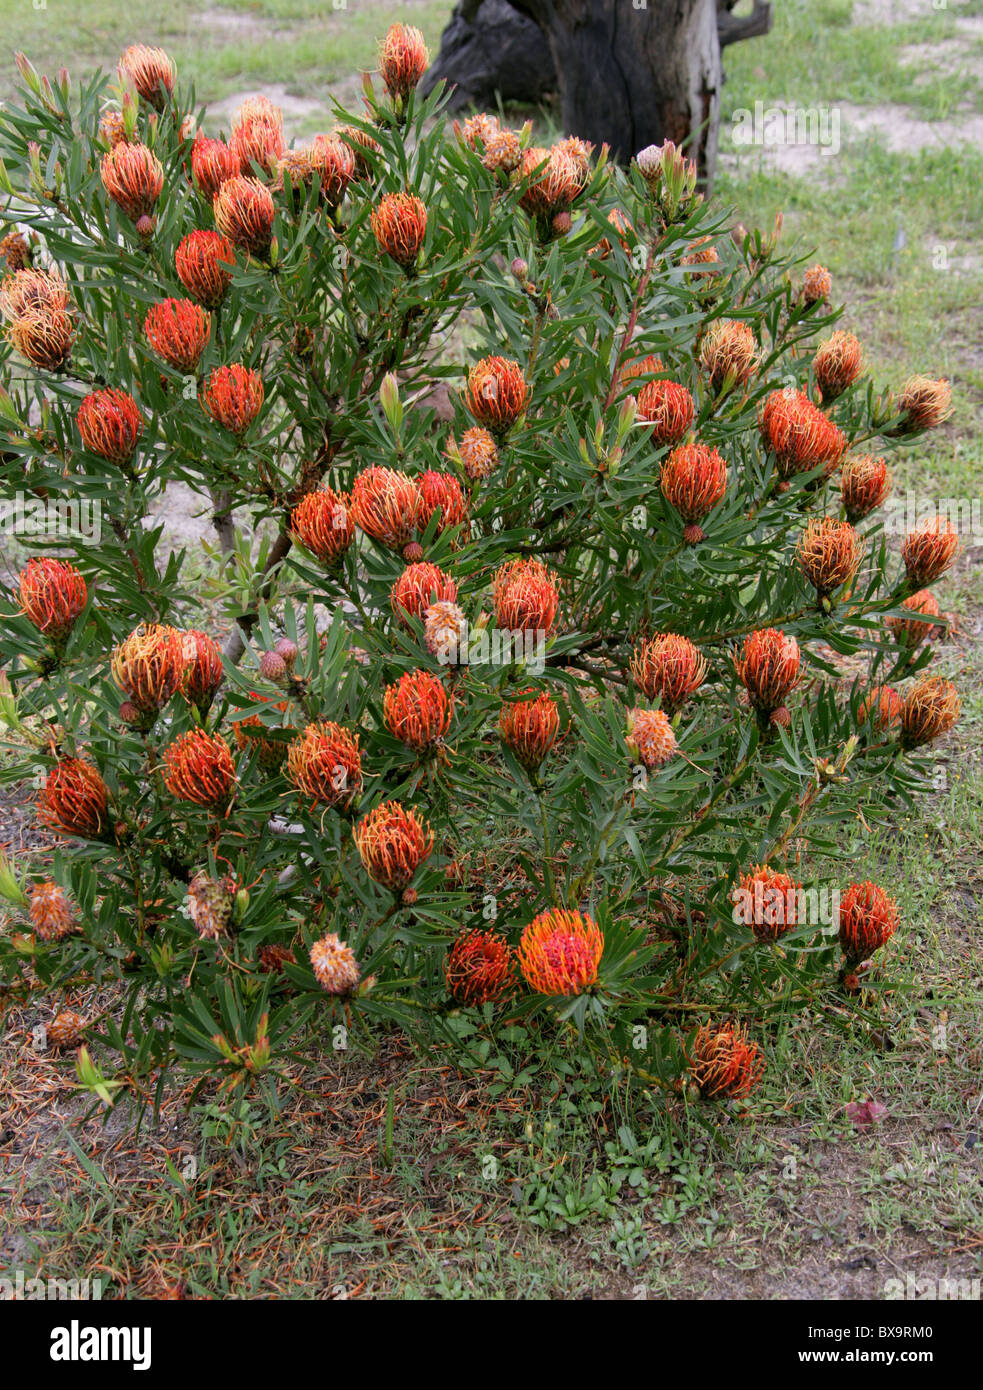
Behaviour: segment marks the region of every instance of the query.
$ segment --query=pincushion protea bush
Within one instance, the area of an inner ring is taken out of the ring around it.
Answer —
[[[488,115],[453,128],[413,91],[427,59],[417,32],[395,28],[384,45],[382,90],[309,145],[289,149],[277,107],[257,96],[221,131],[160,49],[128,49],[116,80],[48,81],[21,58],[24,88],[0,119],[4,265],[0,467],[5,491],[43,505],[92,504],[100,532],[40,536],[3,598],[1,710],[9,778],[34,781],[39,821],[60,839],[50,868],[0,864],[11,924],[0,938],[0,980],[14,994],[102,985],[105,1008],[87,1018],[78,1075],[97,1095],[150,1095],[177,1063],[244,1084],[309,1042],[399,1025],[422,1044],[456,1046],[475,1026],[571,1046],[595,1073],[715,1098],[748,1096],[766,1063],[775,1011],[884,977],[868,956],[904,931],[890,885],[810,878],[815,863],[854,857],[862,830],[889,819],[925,780],[927,750],[959,717],[957,690],[925,671],[931,643],[904,639],[959,548],[947,522],[928,516],[904,543],[884,528],[888,454],[946,417],[949,385],[920,375],[898,399],[873,389],[860,340],[834,331],[830,276],[703,200],[683,151],[648,148],[625,170],[572,137],[547,150]],[[196,585],[149,515],[175,483],[191,487],[217,528],[207,586]],[[843,890],[841,915],[810,910],[809,890]]]

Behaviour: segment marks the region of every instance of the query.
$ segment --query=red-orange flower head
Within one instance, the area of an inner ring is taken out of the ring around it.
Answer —
[[[466,474],[473,481],[479,481],[491,475],[499,465],[499,454],[494,438],[488,430],[475,425],[464,432],[457,450]]]
[[[448,952],[444,966],[445,979],[450,993],[458,1004],[474,1007],[497,1000],[514,988],[515,981],[512,951],[505,939],[492,931],[472,929],[461,934]]]
[[[556,743],[560,725],[560,714],[556,702],[548,692],[542,692],[534,698],[503,703],[500,714],[499,729],[502,741],[524,767],[532,771],[538,769]],[[534,693],[526,690],[526,695]]]
[[[201,400],[203,407],[213,420],[231,433],[240,436],[246,432],[261,410],[264,398],[263,384],[259,373],[240,364],[217,367],[209,375],[202,389]]]
[[[961,701],[953,683],[940,677],[927,677],[916,684],[905,696],[901,712],[901,745],[909,749],[926,745],[948,732],[957,722],[961,709]]]
[[[846,446],[845,436],[803,392],[788,387],[769,393],[759,411],[759,427],[764,444],[776,455],[781,475],[785,478],[823,466],[828,470],[838,462]]]
[[[259,180],[237,174],[223,183],[213,200],[213,213],[217,229],[235,245],[262,259],[266,257],[270,250],[275,207],[270,190]]]
[[[782,706],[799,679],[800,653],[796,640],[779,629],[768,628],[753,632],[745,639],[742,652],[734,657],[736,674],[748,693],[752,707],[768,714]]]
[[[141,713],[148,714],[160,709],[183,684],[188,657],[188,646],[185,633],[166,625],[139,626],[114,649],[111,660],[111,673],[116,684]]]
[[[548,634],[556,617],[559,599],[555,575],[537,558],[510,560],[500,567],[493,577],[492,596],[496,618],[498,629]]]
[[[309,552],[326,565],[335,565],[354,540],[355,528],[348,495],[325,488],[306,494],[291,512],[291,528],[295,537]]]
[[[417,86],[429,63],[429,54],[421,31],[412,25],[393,24],[387,32],[380,46],[379,68],[386,90],[391,97],[405,101]]]
[[[308,725],[300,736],[290,743],[286,761],[286,777],[312,803],[320,802],[331,807],[347,807],[360,792],[362,784],[361,758],[358,735],[332,721],[322,721]]]
[[[948,379],[934,380],[926,376],[920,375],[911,378],[905,383],[898,401],[898,413],[904,417],[897,431],[902,434],[918,433],[940,425],[951,414],[951,388]]]
[[[864,547],[863,542],[849,522],[828,518],[815,518],[810,521],[800,537],[797,547],[797,559],[803,574],[822,599],[835,592],[854,576],[862,558]]]
[[[806,305],[810,305],[824,302],[828,300],[832,289],[832,279],[828,270],[818,263],[805,271],[803,279],[802,292],[802,300]]]
[[[928,638],[934,625],[933,620],[940,616],[940,609],[937,601],[928,589],[921,589],[904,600],[902,607],[912,614],[924,615],[927,621],[923,621],[913,616],[909,618],[888,617],[885,622],[898,644],[914,649]]]
[[[235,768],[231,753],[225,740],[197,728],[180,736],[164,750],[164,783],[174,797],[208,808],[217,809],[227,805],[235,784]]]
[[[76,758],[66,758],[57,763],[49,772],[38,800],[38,816],[45,825],[68,834],[86,838],[98,838],[108,823],[108,789],[96,767],[87,761]]]
[[[833,402],[862,375],[865,365],[863,348],[858,339],[851,333],[838,330],[821,344],[814,357],[813,366],[814,376],[824,402]]]
[[[248,99],[239,107],[233,119],[233,130],[228,143],[239,173],[246,176],[253,176],[255,164],[270,178],[276,174],[279,162],[286,150],[282,110],[264,96]]]
[[[516,361],[497,356],[481,359],[470,371],[464,401],[465,406],[477,421],[495,435],[502,436],[515,424],[525,408],[530,390]]]
[[[452,473],[429,470],[421,475],[418,481],[420,504],[418,515],[418,527],[420,531],[425,530],[435,512],[441,511],[437,526],[437,533],[459,525],[466,520],[468,513],[468,501],[456,476]]]
[[[180,242],[175,253],[175,264],[178,277],[184,287],[193,298],[208,309],[216,309],[223,303],[231,283],[231,272],[235,265],[235,253],[232,243],[218,232],[208,229],[197,229],[187,234]]]
[[[391,549],[400,550],[411,540],[416,529],[421,501],[417,481],[401,471],[375,465],[371,465],[355,477],[351,497],[351,514],[356,525],[366,534]]]
[[[549,150],[539,147],[528,148],[522,153],[521,178],[529,181],[520,197],[520,206],[531,215],[552,215],[566,209],[579,194],[585,183],[582,167],[561,144]]]
[[[191,159],[192,182],[199,193],[211,204],[224,183],[239,172],[237,157],[222,140],[207,137],[199,131],[192,146]]]
[[[120,76],[130,80],[140,96],[159,112],[163,110],[173,90],[176,76],[176,68],[172,59],[162,49],[139,44],[126,47],[120,59],[119,66]]]
[[[426,233],[427,217],[426,206],[417,196],[402,192],[385,195],[371,213],[370,218],[371,226],[380,249],[406,270],[415,266]]]
[[[875,730],[886,731],[900,721],[903,698],[892,686],[873,686],[858,706],[858,723],[866,723],[868,719],[872,720]]]
[[[733,896],[736,920],[751,928],[758,939],[777,939],[795,927],[798,921],[798,896],[801,885],[788,875],[762,865],[753,867],[749,872],[742,874]]]
[[[390,598],[393,614],[402,625],[408,627],[410,618],[416,618],[423,622],[427,608],[439,602],[455,602],[458,592],[456,582],[435,564],[424,561],[408,565],[392,588]]]
[[[35,558],[29,559],[19,577],[19,594],[21,611],[41,633],[57,641],[66,639],[87,602],[87,587],[81,572],[68,562],[52,558]]]
[[[10,273],[29,267],[30,249],[27,239],[17,229],[13,228],[0,237],[0,262]]]
[[[395,892],[401,891],[409,885],[419,866],[432,853],[434,837],[430,826],[412,809],[408,810],[395,800],[383,803],[365,816],[354,829],[353,836],[363,865],[372,879]]]
[[[136,223],[143,217],[151,217],[163,188],[164,173],[162,164],[147,146],[137,143],[120,143],[104,155],[101,164],[101,179],[107,194],[116,203],[131,222]]]
[[[960,550],[960,545],[957,531],[948,518],[939,515],[920,521],[904,540],[901,552],[909,583],[918,588],[931,584],[945,573],[953,564]]]
[[[643,378],[647,379],[664,371],[664,365],[661,358],[653,353],[643,358],[634,359],[621,368],[619,375],[619,389],[624,390],[628,388],[633,381]]]
[[[696,645],[686,637],[671,633],[664,633],[642,643],[634,650],[631,661],[631,674],[635,684],[650,701],[659,700],[663,709],[671,715],[704,683],[708,672],[708,664]]]
[[[307,152],[312,173],[317,175],[320,185],[321,200],[331,208],[337,207],[343,199],[349,184],[356,176],[357,168],[356,154],[336,133],[331,135],[320,134],[314,137]]]
[[[704,539],[704,532],[699,524],[723,498],[727,484],[727,463],[715,448],[694,443],[676,447],[663,463],[660,484],[664,496],[686,524],[683,535],[687,544],[694,544]]]
[[[748,1039],[746,1026],[707,1023],[699,1029],[694,1039],[689,1060],[692,1077],[705,1097],[738,1099],[747,1096],[759,1083],[764,1070],[764,1061],[756,1044]]]
[[[33,885],[30,890],[29,914],[36,935],[45,942],[57,941],[77,930],[78,925],[71,905],[62,888],[53,880],[48,879]]]
[[[677,751],[677,741],[668,716],[661,709],[649,710],[639,707],[629,711],[627,724],[626,741],[630,754],[649,771],[655,771],[665,765]]]
[[[199,630],[191,629],[183,634],[186,662],[181,690],[185,698],[203,713],[209,709],[223,677],[223,666],[221,650],[213,637]]]
[[[411,748],[421,752],[432,748],[443,740],[450,726],[453,707],[453,700],[438,677],[423,669],[403,674],[398,682],[387,687],[384,696],[384,716],[386,727],[393,736]]]
[[[57,274],[31,268],[22,268],[7,276],[0,283],[0,308],[7,319],[13,321],[36,312],[49,312],[57,310],[67,310],[69,303],[68,288]]]
[[[171,298],[151,306],[144,321],[144,331],[152,347],[172,367],[186,374],[194,372],[210,338],[211,324],[208,314],[192,300]]]
[[[841,468],[840,482],[841,500],[849,521],[854,524],[868,515],[884,503],[891,490],[892,478],[884,458],[867,455],[847,456]]]
[[[684,437],[695,417],[695,406],[691,393],[681,384],[668,380],[654,380],[646,383],[637,396],[637,414],[640,421],[650,424],[653,441],[659,447],[676,444]]]
[[[65,365],[69,356],[74,334],[69,306],[68,288],[56,274],[26,268],[17,271],[0,282],[0,310],[8,321],[7,335],[14,346],[29,363],[42,370],[55,371]]]
[[[839,936],[841,947],[849,963],[857,964],[868,959],[894,935],[898,924],[898,913],[895,901],[878,885],[870,881],[851,884],[841,900],[839,918]]]
[[[135,399],[123,390],[111,387],[95,391],[84,397],[79,406],[76,417],[79,433],[84,447],[90,452],[118,465],[126,464],[131,460],[144,427],[144,423]]]
[[[267,771],[274,772],[279,770],[288,754],[289,740],[269,737],[265,731],[271,727],[263,723],[258,713],[247,716],[234,718],[232,725],[233,731],[238,747],[246,752],[255,752],[260,766]],[[282,713],[286,713],[289,707],[287,701],[276,702],[274,707]],[[268,697],[250,691],[250,699],[269,703]],[[277,729],[288,732],[291,739],[296,736],[297,730],[285,730],[281,724]]]
[[[342,996],[350,994],[359,985],[360,969],[354,951],[340,939],[337,934],[329,933],[313,943],[310,949],[310,959],[313,972],[319,984],[329,995]]]
[[[595,983],[604,948],[604,938],[600,929],[591,917],[585,913],[555,908],[539,913],[523,930],[517,953],[521,973],[531,989],[540,994],[552,996],[571,996],[581,994]]]
[[[757,367],[759,354],[753,330],[748,324],[739,321],[722,319],[714,321],[703,336],[700,346],[700,361],[711,387],[717,394],[748,382]]]

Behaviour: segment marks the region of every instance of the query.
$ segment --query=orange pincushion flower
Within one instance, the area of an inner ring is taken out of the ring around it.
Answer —
[[[57,274],[29,268],[17,270],[0,282],[0,308],[7,319],[13,321],[36,312],[48,312],[67,309],[69,304],[69,293],[67,287]]]
[[[538,993],[551,996],[571,996],[579,994],[595,983],[604,948],[604,936],[594,920],[585,913],[554,908],[537,915],[523,930],[517,953],[521,973],[531,988]]]
[[[355,177],[357,168],[356,156],[350,147],[335,135],[315,135],[308,152],[312,172],[319,178],[321,198],[329,207],[334,208],[342,201],[349,184]]]
[[[696,543],[705,537],[699,524],[723,498],[727,484],[727,463],[715,448],[693,443],[676,447],[663,463],[660,484],[663,495],[685,522],[684,539],[689,543]]]
[[[299,737],[290,742],[286,762],[286,776],[293,785],[314,803],[321,802],[328,806],[348,806],[362,788],[361,758],[358,735],[332,721],[322,721],[308,725]]]
[[[121,209],[130,221],[136,223],[143,217],[149,217],[153,212],[163,188],[164,178],[163,166],[149,148],[140,143],[120,143],[104,155],[101,164],[101,179],[107,194]]]
[[[305,495],[291,513],[291,528],[298,541],[313,555],[327,565],[335,564],[352,543],[355,529],[347,495],[325,488]]]
[[[759,352],[753,331],[748,324],[733,320],[716,320],[708,328],[700,343],[700,362],[713,390],[718,393],[746,383],[753,374],[758,362]]]
[[[464,613],[456,603],[446,600],[437,600],[423,610],[424,636],[426,647],[441,664],[466,664],[467,650],[467,624]]]
[[[672,715],[704,683],[708,670],[708,665],[696,646],[686,637],[666,632],[644,642],[633,652],[631,663],[632,679],[649,700],[660,700],[662,708]]]
[[[144,423],[136,402],[127,392],[116,388],[105,388],[91,393],[81,400],[76,417],[80,436],[85,449],[109,461],[120,465],[130,462],[144,427]]]
[[[465,521],[468,513],[468,503],[458,479],[451,473],[428,470],[421,475],[418,481],[420,504],[418,515],[418,529],[425,530],[435,512],[439,509],[441,513],[437,527],[438,534]]]
[[[187,374],[193,373],[210,338],[211,324],[208,314],[197,304],[190,300],[170,298],[151,306],[144,321],[144,331],[153,349],[172,367]]]
[[[758,1084],[764,1071],[764,1061],[756,1044],[748,1040],[746,1027],[732,1024],[718,1025],[707,1023],[699,1029],[694,1039],[689,1060],[692,1077],[704,1096],[736,1099],[747,1096]]]
[[[920,375],[911,378],[906,382],[898,400],[898,413],[905,416],[896,432],[903,434],[918,433],[937,426],[947,419],[951,411],[951,388],[948,379],[934,380],[926,376]]]
[[[235,253],[232,243],[218,232],[206,229],[197,229],[187,234],[180,242],[175,253],[175,265],[178,277],[184,287],[192,297],[207,308],[216,309],[223,303],[231,283],[231,272],[235,265]]]
[[[0,308],[8,322],[8,338],[27,361],[42,370],[54,371],[64,366],[68,359],[74,335],[70,313],[68,289],[56,274],[25,268],[17,271],[0,282]]]
[[[904,600],[902,607],[913,614],[924,615],[929,621],[922,621],[915,617],[907,618],[888,617],[885,622],[897,642],[914,649],[928,638],[934,624],[932,620],[940,617],[940,609],[937,601],[928,590],[922,589]]]
[[[201,401],[204,409],[218,424],[235,435],[243,435],[256,418],[263,404],[264,392],[262,380],[258,373],[239,363],[215,368],[209,375],[201,391]]]
[[[837,331],[821,344],[814,357],[813,372],[824,402],[834,401],[862,375],[865,366],[863,349],[859,341],[852,333]]]
[[[235,245],[260,258],[265,257],[270,250],[275,207],[270,190],[258,179],[237,175],[224,182],[213,200],[213,213],[217,229]]]
[[[585,182],[582,166],[560,144],[549,150],[538,147],[527,148],[522,154],[521,177],[528,182],[520,198],[520,205],[529,214],[549,215],[565,209],[577,197]]]
[[[840,902],[839,925],[839,936],[841,947],[848,961],[853,964],[866,960],[895,934],[898,923],[897,905],[880,886],[870,881],[851,884]]]
[[[207,711],[223,678],[223,666],[221,649],[211,636],[199,630],[191,629],[182,635],[186,661],[181,689],[185,698],[203,713]]]
[[[846,444],[845,436],[802,391],[786,388],[770,392],[759,411],[759,428],[766,447],[776,454],[781,475],[786,478],[797,473],[808,472],[822,465],[828,468],[840,460]]]
[[[840,486],[842,504],[849,520],[853,523],[863,519],[883,503],[891,491],[892,479],[884,458],[865,455],[861,456],[849,456],[841,467]]]
[[[229,141],[229,147],[239,173],[245,176],[253,176],[255,164],[269,177],[275,175],[279,161],[286,151],[282,111],[265,97],[248,98],[238,109],[233,120],[233,129]]]
[[[392,588],[390,598],[393,614],[403,626],[408,626],[408,618],[413,617],[423,621],[427,608],[438,602],[453,602],[457,596],[457,583],[434,563],[424,561],[408,565]]]
[[[317,981],[328,994],[339,996],[350,994],[358,985],[360,978],[360,969],[353,951],[335,933],[329,933],[312,944],[310,951],[311,966]]]
[[[288,738],[280,739],[269,736],[267,732],[271,727],[263,722],[258,714],[233,719],[232,727],[237,744],[243,751],[256,753],[259,764],[264,770],[273,772],[279,770],[287,756],[290,742],[297,734],[297,730],[288,730],[282,725],[273,726],[278,730],[288,734]],[[287,700],[275,703],[274,708],[281,713],[286,713],[289,707]],[[250,699],[270,704],[268,697],[250,691]]]
[[[228,803],[235,784],[235,766],[227,743],[221,737],[210,735],[199,728],[182,735],[164,750],[164,783],[172,795],[206,808],[224,807]]]
[[[191,155],[192,180],[199,193],[211,203],[223,184],[239,172],[238,158],[222,140],[207,137],[199,131],[193,143]]]
[[[849,522],[827,517],[821,519],[815,518],[810,521],[800,537],[796,552],[800,569],[821,598],[827,597],[848,582],[855,574],[863,554],[863,542]]]
[[[49,772],[38,800],[38,816],[45,825],[68,834],[88,838],[98,838],[107,825],[108,790],[102,777],[94,765],[79,758],[66,758],[57,763]]]
[[[916,684],[905,696],[901,712],[901,745],[909,749],[925,745],[951,730],[959,718],[961,703],[956,687],[951,682],[940,677],[928,677]]]
[[[131,81],[141,97],[159,112],[163,110],[173,90],[177,70],[172,59],[160,48],[137,44],[126,48],[120,58],[119,67],[120,74]]]
[[[619,374],[619,388],[626,389],[634,380],[654,376],[665,370],[662,359],[656,355],[651,354],[641,358],[635,359],[621,368]]]
[[[828,270],[819,263],[806,270],[803,277],[802,294],[803,303],[810,305],[828,300],[832,287],[832,279]]]
[[[560,714],[556,702],[548,692],[542,692],[534,698],[503,703],[499,720],[499,730],[502,741],[526,769],[534,770],[539,767],[555,744],[560,726]]]
[[[81,572],[68,562],[52,558],[35,558],[29,559],[19,577],[19,594],[21,611],[41,633],[57,641],[66,639],[87,602],[87,587]]]
[[[518,168],[522,160],[522,148],[520,136],[513,130],[505,128],[492,131],[485,140],[482,161],[483,166],[490,171],[502,170],[505,174],[510,174]]]
[[[141,713],[151,713],[162,707],[181,686],[184,680],[188,656],[187,636],[177,629],[164,625],[139,626],[114,649],[111,660],[112,679]]]
[[[47,942],[60,940],[78,929],[78,925],[70,903],[61,887],[53,880],[49,879],[33,885],[30,890],[29,914],[36,934],[40,939]]]
[[[800,653],[797,641],[777,628],[753,631],[744,641],[742,653],[734,658],[736,674],[748,693],[752,706],[767,713],[779,708],[799,680]]]
[[[417,524],[421,499],[417,482],[401,471],[375,465],[371,465],[355,477],[351,497],[351,514],[356,525],[365,533],[387,547],[399,550],[411,540]]]
[[[865,723],[869,718],[873,720],[874,727],[880,731],[888,730],[900,721],[903,697],[892,686],[874,686],[858,705],[858,722]]]
[[[27,240],[18,230],[12,229],[0,237],[0,260],[9,272],[15,272],[28,267],[30,253]]]
[[[353,835],[363,866],[374,880],[394,891],[400,891],[408,886],[420,865],[433,851],[434,835],[426,821],[418,818],[414,809],[407,810],[398,802],[390,801],[382,804],[366,815],[354,829]]]
[[[448,694],[439,678],[424,669],[402,674],[398,682],[387,687],[384,696],[384,715],[386,727],[393,736],[417,751],[427,750],[443,740],[450,726],[454,698]]]
[[[649,771],[657,770],[666,764],[677,751],[677,741],[668,716],[661,710],[649,710],[638,707],[629,712],[627,725],[626,742],[630,753]]]
[[[954,562],[960,548],[958,533],[948,518],[938,515],[919,522],[903,541],[901,553],[909,582],[919,588],[932,583],[946,572]]]
[[[405,101],[416,87],[429,63],[429,54],[421,31],[412,25],[393,24],[387,32],[380,46],[379,61],[379,70],[388,94],[392,97]]]
[[[473,929],[461,934],[448,952],[444,967],[445,978],[449,992],[458,1003],[467,1006],[479,1006],[499,999],[515,985],[512,951],[505,939],[492,931]]]
[[[801,885],[785,873],[760,865],[741,875],[733,896],[736,920],[751,928],[758,939],[777,939],[795,927],[798,922],[798,895]]]
[[[384,196],[370,214],[371,227],[380,248],[406,270],[415,265],[425,237],[427,222],[426,206],[417,196],[407,193],[392,193]]]
[[[555,619],[559,601],[555,575],[539,559],[514,559],[501,566],[493,578],[492,596],[498,628],[513,631],[548,633]]]
[[[473,482],[486,478],[498,467],[499,455],[495,440],[488,430],[478,426],[474,426],[465,431],[458,447],[458,452],[466,474]]]
[[[495,434],[504,434],[513,426],[524,410],[530,391],[517,362],[498,356],[491,356],[481,360],[470,370],[464,402],[467,409],[479,423]]]
[[[686,433],[693,421],[695,414],[695,405],[691,394],[685,387],[674,381],[660,379],[647,382],[638,394],[637,401],[638,419],[651,425],[652,438],[658,447],[676,444]]]

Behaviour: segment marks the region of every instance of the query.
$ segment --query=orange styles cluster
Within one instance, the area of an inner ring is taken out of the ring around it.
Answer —
[[[759,411],[759,428],[764,445],[776,455],[780,473],[785,478],[821,467],[829,468],[838,462],[846,446],[845,436],[803,392],[787,388],[769,393]]]
[[[516,559],[505,563],[496,573],[493,580],[492,594],[497,626],[503,630],[548,633],[556,617],[559,601],[555,575],[538,559]]]
[[[708,664],[694,643],[687,638],[674,633],[665,633],[643,642],[634,650],[631,662],[631,674],[636,686],[652,701],[658,700],[665,711],[674,714],[703,683],[708,673]]]
[[[762,629],[752,633],[746,638],[741,651],[734,659],[736,673],[754,708],[766,715],[770,715],[783,706],[786,699],[798,682],[801,656],[797,641],[779,629]]]
[[[424,669],[403,674],[398,682],[386,688],[383,705],[385,724],[391,734],[409,747],[420,752],[426,751],[442,741],[450,726],[453,707],[453,699],[438,678]]]
[[[362,770],[358,736],[333,721],[322,721],[308,725],[299,736],[289,743],[285,769],[288,780],[310,801],[332,807],[347,808],[360,791],[362,784]]]
[[[234,247],[228,238],[213,230],[196,229],[183,237],[175,252],[175,268],[182,285],[195,300],[208,309],[216,309],[223,303],[231,283],[231,271],[235,264]]]
[[[161,358],[176,370],[186,374],[193,374],[211,336],[211,324],[209,316],[201,306],[188,299],[170,298],[151,306],[145,318],[144,331],[149,342]]]
[[[540,766],[555,744],[560,729],[560,712],[555,700],[548,692],[543,692],[530,699],[524,699],[503,704],[499,720],[500,737],[522,765],[533,772]]]
[[[800,569],[822,600],[853,579],[863,555],[863,542],[850,523],[827,517],[810,521],[799,540],[796,553]]]
[[[262,380],[257,372],[239,363],[217,367],[209,375],[201,391],[201,402],[206,412],[213,420],[231,433],[238,436],[244,434],[257,417],[263,405],[264,391]]]
[[[87,603],[87,586],[81,573],[70,563],[52,558],[31,558],[19,576],[19,595],[21,611],[39,632],[57,642],[65,641]]]
[[[553,996],[569,996],[579,994],[595,983],[604,947],[603,933],[591,917],[578,911],[551,909],[536,916],[523,930],[517,954],[522,976],[536,993]]]
[[[449,992],[460,1005],[474,1006],[496,1001],[513,989],[515,984],[513,955],[508,943],[495,932],[475,929],[463,933],[454,943],[447,955],[444,967],[445,978]]]
[[[890,939],[897,929],[898,913],[896,904],[879,885],[869,881],[850,885],[840,902],[839,921],[839,936],[841,947],[849,964],[856,964],[867,959]]]
[[[13,345],[29,363],[42,370],[55,371],[67,365],[74,337],[68,291],[63,281],[54,273],[25,268],[16,271],[0,283],[0,311],[8,322],[7,335]]]
[[[372,211],[370,218],[371,227],[379,247],[405,270],[410,270],[415,266],[426,234],[427,214],[424,202],[414,195],[404,192],[387,194]]]
[[[222,809],[229,803],[235,784],[235,766],[230,750],[224,739],[199,729],[186,732],[166,748],[164,755],[164,779],[166,787],[175,797],[209,809]]]
[[[432,852],[434,840],[433,831],[414,809],[407,810],[399,802],[392,800],[383,803],[365,816],[354,829],[353,836],[362,864],[372,879],[395,892],[407,889],[420,865]]]
[[[131,461],[144,428],[144,421],[136,401],[130,394],[118,388],[109,387],[87,394],[79,404],[76,420],[82,442],[86,449],[109,462],[124,466]]]
[[[78,758],[65,758],[58,762],[49,772],[38,799],[38,813],[42,823],[67,834],[87,838],[100,838],[108,827],[108,789],[98,769],[88,761]]]
[[[746,1026],[707,1023],[697,1031],[689,1051],[690,1070],[694,1081],[704,1096],[737,1099],[747,1096],[758,1085],[764,1070],[764,1060],[757,1045],[748,1038]]]
[[[498,356],[490,356],[479,361],[469,372],[464,401],[466,407],[478,423],[494,435],[502,436],[510,430],[525,409],[530,390],[516,361]]]
[[[727,488],[727,463],[716,449],[699,444],[687,444],[674,449],[663,464],[660,481],[663,496],[686,523],[683,533],[684,540],[689,544],[695,544],[704,539],[705,534],[699,524],[722,499]]]
[[[421,31],[412,25],[394,24],[388,30],[380,46],[379,69],[387,92],[392,98],[405,101],[417,86],[429,63],[429,54]]]
[[[307,494],[291,512],[291,529],[296,538],[309,552],[326,565],[335,565],[353,541],[355,529],[348,497],[342,493],[335,493],[330,487]]]

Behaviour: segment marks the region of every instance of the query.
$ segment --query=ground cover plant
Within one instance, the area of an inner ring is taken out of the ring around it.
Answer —
[[[55,1046],[77,1045],[79,1081],[101,1099],[159,1098],[177,1061],[234,1089],[276,1071],[312,1037],[358,1046],[380,1025],[462,1049],[503,1029],[559,1042],[618,1084],[742,1099],[761,1078],[769,1018],[833,992],[861,1010],[879,985],[870,959],[899,926],[892,883],[810,878],[802,855],[851,856],[859,826],[888,823],[924,778],[923,751],[959,717],[956,688],[926,671],[940,608],[928,588],[953,564],[960,540],[948,518],[928,515],[902,536],[883,524],[891,453],[943,421],[949,383],[917,373],[896,397],[867,380],[860,340],[835,328],[828,273],[784,256],[779,229],[749,233],[696,192],[693,166],[672,146],[642,152],[626,174],[572,138],[545,149],[489,117],[450,130],[412,91],[426,61],[418,34],[397,26],[383,46],[381,91],[305,147],[287,149],[277,108],[261,97],[243,105],[226,140],[204,133],[165,53],[138,47],[124,53],[115,105],[103,78],[74,93],[23,64],[23,104],[5,115],[3,155],[12,222],[6,241],[8,484],[37,500],[100,504],[108,534],[28,560],[7,600],[5,716],[14,777],[36,776],[40,817],[72,839],[43,880],[5,867],[3,888],[23,925],[2,939],[2,971],[13,994],[115,981],[123,999],[92,1019],[61,1010],[47,1028]],[[212,508],[223,559],[217,597],[233,628],[223,649],[194,622],[198,598],[142,521],[156,492],[178,479]],[[482,334],[465,372],[439,349],[466,311]],[[511,825],[515,852],[496,863],[495,823]],[[452,386],[449,428],[431,404],[438,381]],[[251,547],[236,529],[243,510],[263,539]],[[859,658],[848,681],[833,656]]]

